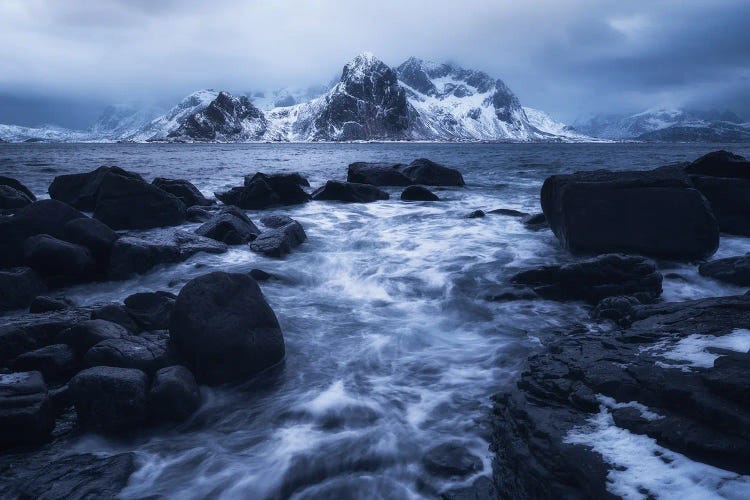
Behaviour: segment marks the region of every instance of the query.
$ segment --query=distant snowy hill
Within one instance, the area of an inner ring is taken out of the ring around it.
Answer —
[[[135,103],[121,104],[107,106],[97,121],[91,128],[89,132],[93,138],[108,139],[114,140],[134,134],[151,122],[154,119],[163,113],[162,109],[157,108],[150,106],[145,106]]]
[[[599,115],[583,120],[577,120],[573,126],[576,131],[593,136],[618,140],[633,140],[677,142],[682,141],[698,142],[703,141],[739,141],[750,140],[750,126],[735,114],[729,111],[692,111],[680,109],[653,109],[632,115]]]
[[[24,142],[84,142],[90,140],[90,134],[83,131],[75,131],[54,126],[34,127],[26,127],[0,124],[0,141],[13,143]]]

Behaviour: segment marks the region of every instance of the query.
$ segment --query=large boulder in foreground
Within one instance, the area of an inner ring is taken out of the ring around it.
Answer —
[[[719,241],[719,226],[707,200],[680,169],[662,168],[651,171],[612,172],[603,170],[552,176],[545,180],[541,192],[542,208],[551,228],[563,247],[575,253],[587,253],[591,254],[616,252],[679,260],[696,260],[710,256],[716,251]]]
[[[179,225],[186,220],[186,206],[179,198],[142,180],[107,172],[102,178],[99,193],[93,215],[113,229],[145,229],[158,227]]]
[[[36,296],[46,291],[46,286],[40,275],[35,271],[26,267],[17,267],[19,268],[0,269],[0,311],[26,308],[30,305]]]
[[[45,440],[51,432],[54,426],[54,414],[49,399],[46,385],[41,374],[37,371],[0,374],[0,447],[31,443],[37,443]]]
[[[169,193],[179,198],[184,203],[186,207],[197,206],[208,206],[214,203],[205,197],[193,184],[186,180],[157,177],[152,181],[152,185]]]
[[[79,372],[69,383],[70,393],[80,422],[84,427],[104,431],[121,431],[137,427],[147,420],[147,398],[148,380],[145,374],[138,369],[97,366]]]
[[[0,176],[0,186],[6,186],[11,188],[22,193],[32,202],[37,201],[36,197],[31,191],[31,190],[19,181],[15,179],[10,177]]]
[[[197,410],[201,403],[201,394],[193,374],[184,366],[177,365],[163,368],[156,372],[149,394],[149,405],[151,417],[158,421],[180,421],[185,419]]]
[[[722,232],[741,235],[750,236],[750,162],[743,157],[724,151],[716,151],[703,156],[693,162],[685,168],[696,188],[707,198],[718,221]]]
[[[45,276],[51,278],[57,278],[67,281],[81,281],[90,278],[95,268],[95,261],[88,249],[82,246],[55,238],[45,234],[29,237],[25,243],[25,252],[24,256],[25,264]]]
[[[653,263],[641,257],[634,256],[606,255],[591,260],[560,266],[548,266],[521,272],[511,278],[512,283],[529,286],[541,297],[554,300],[580,300],[594,304],[607,297],[626,295],[637,295],[642,302],[652,302],[662,293],[662,277]]]
[[[389,199],[389,194],[372,185],[347,182],[331,181],[327,181],[326,185],[313,192],[313,199],[317,201],[338,201],[356,203],[365,203]]]
[[[5,209],[12,210],[21,208],[30,204],[34,201],[23,192],[8,186],[0,184],[0,209]]]
[[[214,272],[189,281],[180,291],[173,310],[170,328],[170,336],[177,351],[185,360],[199,382],[215,385],[247,378],[280,362],[285,356],[284,340],[276,317],[256,282],[247,275]]]
[[[142,180],[141,176],[115,166],[102,166],[93,171],[84,173],[63,175],[55,177],[48,190],[51,198],[64,202],[80,210],[87,211],[93,211],[100,193],[101,186],[106,175],[111,173],[136,180]]]

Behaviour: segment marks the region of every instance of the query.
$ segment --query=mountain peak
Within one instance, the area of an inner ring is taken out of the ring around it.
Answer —
[[[341,81],[362,81],[368,74],[375,73],[384,73],[391,69],[370,52],[363,52],[345,65],[342,74]]]

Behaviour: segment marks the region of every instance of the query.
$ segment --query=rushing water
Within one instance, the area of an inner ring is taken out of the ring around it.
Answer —
[[[547,175],[585,169],[649,168],[672,162],[691,160],[722,145],[662,145],[616,144],[577,145],[461,144],[53,145],[0,145],[0,175],[14,176],[42,195],[55,175],[90,170],[102,164],[115,164],[150,178],[161,176],[189,179],[207,194],[242,182],[243,175],[256,172],[299,171],[316,187],[328,179],[345,179],[347,164],[353,161],[407,161],[423,156],[462,170],[467,187],[438,190],[441,202],[404,203],[393,188],[391,200],[369,204],[314,203],[276,210],[302,222],[309,240],[283,260],[269,259],[237,246],[224,255],[198,255],[184,263],[163,267],[129,281],[77,286],[65,293],[80,304],[120,299],[138,291],[165,289],[177,292],[186,281],[213,269],[243,272],[258,267],[281,277],[261,285],[281,324],[287,346],[286,362],[279,373],[238,386],[203,389],[204,404],[197,414],[180,426],[146,430],[126,441],[85,434],[54,444],[60,454],[84,451],[104,454],[136,450],[140,466],[123,495],[132,499],[154,494],[183,498],[256,498],[293,496],[299,498],[431,498],[447,488],[469,483],[478,476],[449,481],[428,476],[419,463],[427,449],[447,441],[460,441],[484,460],[484,476],[491,473],[491,455],[488,449],[490,396],[515,377],[527,352],[538,344],[535,334],[541,329],[587,318],[581,306],[540,301],[494,303],[481,300],[484,290],[522,268],[570,260],[549,231],[529,232],[517,218],[495,215],[469,220],[465,216],[474,209],[510,208],[530,212],[539,212],[538,192]],[[672,265],[665,269],[665,299],[675,300],[733,293],[739,290],[700,278],[691,265]],[[735,255],[750,250],[745,238],[724,238],[718,255]],[[750,145],[731,145],[724,148],[749,156]],[[261,212],[247,212],[255,220]]]

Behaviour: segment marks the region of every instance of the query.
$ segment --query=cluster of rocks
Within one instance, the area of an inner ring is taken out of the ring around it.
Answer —
[[[672,165],[645,172],[587,172],[549,177],[542,186],[541,199],[546,220],[564,248],[576,253],[601,255],[574,263],[522,271],[510,277],[510,282],[487,296],[491,300],[543,299],[580,301],[592,306],[591,318],[604,322],[597,324],[576,323],[536,333],[544,346],[527,360],[527,366],[516,383],[495,398],[493,448],[495,455],[494,479],[499,491],[509,498],[610,497],[611,475],[620,465],[593,441],[580,438],[581,429],[593,430],[598,425],[613,425],[633,434],[649,436],[665,449],[737,474],[747,474],[750,439],[748,434],[750,354],[738,344],[722,344],[721,337],[745,331],[750,313],[750,294],[673,303],[659,303],[663,278],[655,263],[644,256],[668,260],[704,260],[717,250],[720,233],[750,235],[750,183],[750,161],[720,150],[687,164]],[[738,286],[750,286],[750,255],[701,262],[699,274]],[[698,362],[684,354],[690,342],[702,342],[700,350],[710,360]],[[644,497],[659,496],[644,482],[639,491]]]

